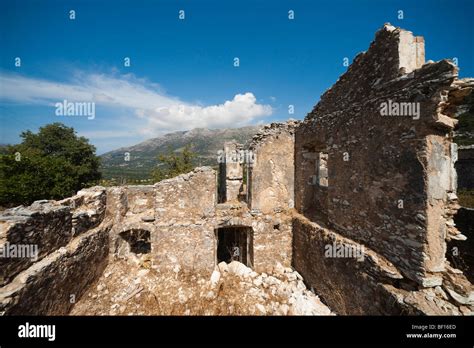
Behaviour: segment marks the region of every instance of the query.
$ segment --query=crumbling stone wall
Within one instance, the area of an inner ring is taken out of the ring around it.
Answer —
[[[448,61],[424,63],[424,39],[386,24],[377,34],[368,51],[357,56],[353,63],[302,122],[291,121],[265,126],[246,147],[236,143],[224,143],[224,154],[243,151],[247,159],[221,162],[219,175],[211,168],[203,167],[157,184],[88,189],[61,201],[39,201],[30,206],[6,210],[0,217],[0,243],[38,245],[38,258],[0,258],[0,314],[66,314],[81,295],[99,277],[107,263],[121,257],[158,270],[212,272],[217,263],[218,234],[227,231],[245,231],[244,238],[238,240],[239,247],[245,247],[246,262],[258,272],[271,272],[276,266],[294,267],[334,311],[341,314],[471,314],[474,306],[473,286],[466,277],[446,260],[447,242],[458,242],[467,238],[457,230],[453,217],[458,209],[455,164],[458,150],[452,140],[456,117],[465,108],[464,99],[473,93],[473,80],[457,79],[458,68]]]
[[[456,122],[456,93],[467,87],[457,79],[457,67],[449,61],[423,63],[424,44],[422,39],[386,24],[377,34],[368,51],[358,55],[346,73],[322,96],[320,101],[295,132],[295,163],[296,171],[295,188],[296,208],[310,221],[326,226],[339,235],[362,245],[384,258],[398,270],[406,283],[412,282],[423,289],[442,285],[446,267],[446,238],[459,233],[451,222],[457,206],[455,170],[456,150],[452,143],[452,130]],[[295,256],[295,265],[309,279],[317,279],[323,270],[327,271],[326,282],[338,278],[332,274],[348,272],[338,264],[318,261],[316,256],[301,259]],[[327,187],[310,178],[317,176],[317,158],[320,153],[327,154]],[[304,243],[315,243],[301,237],[302,222],[298,217],[293,230],[295,240],[294,251],[310,248]],[[346,313],[370,312],[371,301],[360,301],[358,309],[351,307],[339,307]],[[353,293],[340,281],[336,287],[341,293],[341,298],[351,298]],[[321,290],[320,294],[330,299],[329,289],[315,282],[315,289]],[[329,305],[339,306],[336,300],[328,300]],[[316,265],[320,265],[323,269],[315,270]],[[385,283],[381,277],[376,282]]]
[[[254,160],[250,167],[249,176],[249,184],[250,190],[249,201],[249,205],[252,210],[256,210],[266,214],[270,214],[278,211],[290,209],[294,207],[294,133],[298,122],[292,121],[284,123],[273,123],[265,127],[258,133],[253,138],[248,148],[252,152]]]
[[[103,187],[94,187],[96,188],[85,189],[78,192],[75,196],[64,199],[57,202],[59,205],[68,206],[73,213],[72,218],[72,228],[73,236],[76,236],[97,226],[103,221],[106,211],[106,202],[107,196]]]
[[[154,219],[155,193],[154,189],[152,185],[138,185],[132,186],[111,187],[107,189],[107,200],[106,217],[112,221],[112,226],[109,235],[109,250],[112,257],[117,257],[132,258],[137,262],[145,261],[138,255],[132,252],[131,246],[124,236],[133,231],[146,231],[150,236],[154,228],[153,223]]]
[[[336,313],[343,315],[465,315],[471,314],[472,298],[472,286],[469,282],[459,271],[448,266],[443,274],[444,280],[442,286],[421,288],[414,282],[402,275],[397,267],[382,255],[363,245],[345,237],[340,234],[311,221],[304,217],[296,214],[293,223],[293,265],[301,274],[305,280]],[[341,255],[328,255],[328,250],[334,250]],[[353,256],[345,254],[348,250],[353,250]]]
[[[36,260],[40,260],[47,255],[65,245],[71,240],[73,235],[72,228],[72,216],[68,207],[62,206],[54,206],[46,201],[40,201],[35,203],[28,209],[20,206],[6,211],[0,218],[0,243],[6,249],[10,246],[35,246],[39,253],[35,256]],[[0,270],[1,274],[0,285],[4,285],[13,279],[17,274],[31,266],[34,263],[34,259],[23,257],[0,258]]]
[[[219,195],[219,204],[228,201],[238,200],[243,187],[244,163],[244,158],[241,158],[243,153],[243,145],[235,142],[224,142],[224,148],[220,156],[219,171],[220,178]]]
[[[100,275],[107,264],[109,224],[104,221],[105,213],[105,189],[100,187],[79,191],[77,195],[62,201],[37,201],[27,208],[22,206],[4,211],[0,217],[0,241],[2,248],[10,247],[33,246],[38,249],[37,257],[32,258],[31,255],[19,255],[0,258],[2,277],[0,292],[0,314],[59,315],[67,314],[74,304],[84,292]]]
[[[161,270],[175,270],[183,268],[211,272],[215,265],[214,254],[214,226],[212,220],[214,213],[217,197],[215,171],[207,167],[195,168],[192,172],[170,179],[164,180],[154,185],[147,185],[114,187],[107,189],[107,215],[112,221],[112,228],[110,234],[110,249],[111,257],[127,258],[141,264]],[[146,252],[134,252],[134,247],[129,243],[135,239],[133,235],[142,236],[149,236],[149,240],[141,240],[140,243],[150,243],[150,250]]]
[[[291,265],[291,217],[284,211],[269,215],[256,211],[251,213],[246,202],[235,200],[221,204],[217,204],[216,172],[208,167],[200,167],[189,173],[151,185],[113,187],[106,189],[107,205],[105,211],[105,218],[111,224],[108,241],[111,260],[118,258],[126,258],[142,265],[163,271],[170,270],[176,271],[182,269],[211,273],[217,263],[217,243],[216,230],[223,227],[242,226],[252,229],[253,266],[256,270],[269,271],[279,262],[287,267]]]
[[[184,174],[172,179],[161,181],[155,185],[155,232],[152,238],[153,257],[159,267],[173,267],[177,266],[191,269],[211,271],[215,265],[214,254],[214,229],[211,219],[214,213],[217,201],[216,190],[216,172],[209,167],[201,167],[188,174]]]
[[[442,271],[445,236],[437,231],[443,226],[440,221],[433,221],[435,213],[425,216],[429,204],[434,205],[439,200],[447,200],[447,191],[453,191],[450,181],[450,158],[449,140],[444,140],[447,130],[435,128],[440,98],[446,92],[456,76],[457,67],[446,61],[426,65],[407,76],[401,64],[404,60],[398,48],[412,45],[414,37],[386,25],[377,35],[368,52],[357,56],[352,65],[333,87],[323,95],[320,102],[308,116],[303,126],[298,129],[296,151],[299,158],[297,166],[303,163],[303,149],[310,147],[315,138],[328,155],[328,186],[327,213],[329,223],[350,238],[364,243],[385,255],[412,279],[421,282],[437,281],[427,273]],[[412,117],[383,117],[380,113],[380,105],[390,100],[401,102],[417,102],[420,106],[419,120]],[[307,187],[307,179],[300,176],[298,180],[299,193]],[[443,171],[443,175],[431,175],[430,171]],[[431,208],[439,213],[442,205]],[[435,195],[428,204],[428,196]]]
[[[217,244],[216,232],[217,228],[237,226],[251,228],[253,238],[253,268],[260,271],[270,271],[279,261],[282,265],[291,266],[291,218],[284,212],[268,215],[258,212],[250,212],[247,203],[235,200],[217,205],[216,186],[216,172],[209,167],[202,167],[172,179],[164,180],[152,186],[145,186],[134,191],[133,195],[143,195],[143,190],[152,190],[154,196],[152,208],[155,214],[152,220],[145,214],[133,214],[127,209],[120,208],[125,202],[138,201],[137,197],[131,199],[130,194],[119,194],[117,188],[112,188],[111,192],[116,198],[112,202],[119,205],[111,210],[123,212],[114,223],[114,229],[119,226],[117,233],[134,229],[140,229],[150,231],[151,252],[148,258],[151,262],[151,267],[162,270],[175,270],[184,269],[211,273],[217,263]],[[117,198],[122,195],[128,197],[126,200]],[[110,236],[119,242],[120,237]],[[115,246],[114,255],[119,250]],[[128,187],[120,190],[129,190]]]
[[[272,214],[264,214],[249,209],[246,203],[242,202],[235,204],[218,204],[216,207],[216,217],[215,224],[216,228],[229,227],[246,227],[251,228],[253,237],[253,265],[250,265],[258,272],[269,272],[279,263],[286,267],[290,267],[292,258],[292,223],[291,214],[287,211],[283,211]]]
[[[85,233],[64,247],[55,251],[20,274],[15,279],[0,290],[0,313],[14,315],[67,315],[74,304],[84,293],[93,282],[101,275],[107,264],[108,246],[108,230],[104,228],[97,228]]]
[[[157,223],[172,223],[171,219],[177,219],[190,222],[205,218],[214,212],[216,201],[216,175],[215,171],[208,167],[195,168],[191,173],[181,175],[175,178],[161,181],[155,185],[155,219]]]

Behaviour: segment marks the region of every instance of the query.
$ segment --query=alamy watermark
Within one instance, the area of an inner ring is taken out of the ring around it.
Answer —
[[[217,154],[217,163],[237,163],[242,164],[246,163],[247,164],[252,165],[256,163],[256,155],[253,151],[249,150],[235,150],[226,152],[223,150],[219,150]]]
[[[44,324],[46,325],[31,324],[27,321],[24,325],[19,325],[18,330],[18,338],[46,338],[50,341],[55,341],[55,336],[56,338],[55,332],[56,332],[55,328],[56,328],[54,324]]]
[[[55,104],[56,109],[55,114],[58,116],[86,116],[90,120],[95,119],[95,102],[71,102],[64,100]]]
[[[34,244],[11,244],[7,242],[0,246],[0,258],[28,258],[33,261],[37,261],[38,257],[38,245]]]
[[[360,262],[364,260],[364,256],[365,254],[363,245],[358,245],[356,246],[339,243],[334,242],[331,244],[325,244],[325,252],[324,254],[326,258],[354,258]]]
[[[396,117],[401,116],[405,116],[412,117],[413,120],[418,120],[420,117],[420,102],[399,102],[393,101],[389,99],[387,102],[382,102],[380,105],[380,116],[392,116]]]

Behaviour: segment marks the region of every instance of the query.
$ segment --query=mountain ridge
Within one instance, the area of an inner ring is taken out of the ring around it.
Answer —
[[[192,145],[193,150],[197,155],[195,162],[196,165],[208,165],[213,166],[217,165],[217,151],[223,148],[224,142],[234,140],[240,143],[245,143],[251,139],[264,125],[259,126],[248,126],[237,128],[225,128],[219,129],[197,128],[186,131],[179,131],[168,133],[158,137],[148,139],[135,145],[120,148],[108,152],[101,155],[101,169],[104,179],[117,179],[124,178],[136,180],[140,180],[149,179],[153,168],[159,165],[158,156],[161,154],[166,154],[169,150],[178,152],[188,144]],[[129,160],[125,160],[127,152],[129,155]]]

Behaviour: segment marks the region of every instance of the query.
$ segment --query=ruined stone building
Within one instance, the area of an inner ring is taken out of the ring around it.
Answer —
[[[107,264],[121,257],[136,258],[162,270],[178,267],[211,272],[219,262],[237,260],[260,272],[271,272],[275,264],[292,267],[302,275],[306,284],[337,314],[470,314],[474,304],[473,287],[464,274],[447,262],[447,242],[467,238],[454,226],[453,217],[459,207],[456,194],[456,144],[451,140],[457,114],[474,86],[473,79],[458,79],[458,67],[449,61],[425,62],[424,39],[387,24],[376,35],[368,50],[356,56],[352,64],[333,86],[322,95],[319,102],[303,121],[294,121],[266,126],[247,144],[225,143],[218,171],[203,166],[189,173],[148,186],[96,187],[80,191],[76,196],[59,201],[39,201],[30,206],[8,209],[0,218],[0,239],[2,243],[39,244],[39,259],[0,259],[0,311],[7,314],[66,314],[71,310],[70,295],[81,296],[102,273]]]

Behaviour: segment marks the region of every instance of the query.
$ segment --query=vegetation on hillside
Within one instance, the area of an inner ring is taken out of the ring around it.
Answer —
[[[7,206],[22,204],[29,204],[36,200],[45,199],[59,199],[73,195],[80,189],[97,183],[101,176],[99,170],[100,160],[95,154],[96,149],[86,138],[77,136],[73,128],[67,127],[60,123],[53,123],[40,128],[37,134],[30,131],[21,133],[22,143],[5,147],[0,155],[0,205]]]
[[[168,149],[168,153],[159,155],[158,159],[161,163],[152,173],[153,181],[156,182],[166,179],[171,178],[190,171],[194,168],[193,160],[196,156],[196,152],[193,152],[191,144],[187,144],[182,151],[178,152],[174,151],[170,148]]]
[[[253,136],[260,128],[260,126],[248,126],[248,127],[224,129],[217,129],[213,130],[200,128],[187,131],[178,131],[147,140],[141,143],[135,145],[114,150],[101,155],[101,170],[104,179],[108,182],[119,184],[148,184],[152,182],[153,175],[152,174],[155,168],[162,165],[159,159],[159,155],[168,155],[170,147],[173,151],[179,152],[188,144],[193,144],[192,150],[196,155],[193,161],[196,166],[217,166],[217,154],[222,148],[226,141],[236,141],[243,144],[250,140]]]

